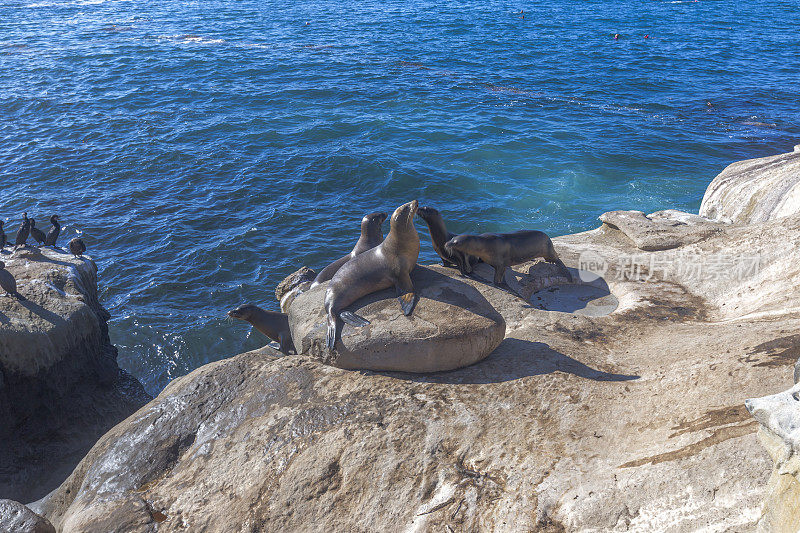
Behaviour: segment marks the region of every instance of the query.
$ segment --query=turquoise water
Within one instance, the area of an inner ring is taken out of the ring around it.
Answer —
[[[265,338],[223,318],[226,311],[246,301],[275,309],[274,285],[299,266],[321,267],[352,248],[363,213],[391,209],[413,198],[441,209],[452,231],[540,229],[556,235],[594,228],[599,214],[610,209],[697,209],[706,184],[729,162],[791,150],[800,140],[798,8],[795,2],[659,2],[581,1],[503,3],[495,1],[451,3],[350,1],[286,2],[241,0],[236,2],[0,0],[0,214],[12,234],[24,209],[43,222],[57,211],[65,225],[62,243],[81,232],[100,269],[101,297],[113,316],[110,335],[120,351],[119,363],[140,378],[151,393],[201,364],[260,346]],[[431,248],[423,242],[423,260],[434,260]]]

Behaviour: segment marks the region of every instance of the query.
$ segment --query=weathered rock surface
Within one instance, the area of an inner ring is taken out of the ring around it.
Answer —
[[[435,266],[428,267],[418,266],[410,274],[419,300],[411,316],[403,316],[393,288],[371,294],[355,303],[350,310],[372,322],[364,327],[354,327],[345,324],[341,333],[341,341],[334,352],[328,351],[325,340],[327,324],[323,302],[328,282],[303,293],[296,298],[288,315],[293,339],[298,350],[326,363],[340,368],[416,372],[432,372],[450,370],[470,365],[487,357],[503,340],[505,333],[505,322],[501,314],[496,311],[479,290],[457,278],[454,270]]]
[[[759,439],[768,452],[774,464],[766,489],[764,506],[758,524],[760,531],[794,533],[800,530],[800,383],[783,392],[765,397],[746,400],[746,407],[761,425],[759,429]]]
[[[51,523],[44,518],[38,515],[22,504],[8,499],[0,499],[0,531],[8,533],[55,533],[55,530]]]
[[[288,276],[277,285],[275,291],[275,296],[279,303],[282,312],[287,313],[292,303],[297,296],[309,288],[318,273],[308,267],[304,266]]]
[[[733,163],[714,179],[707,189],[700,208],[700,215],[725,222],[743,224],[762,222],[800,213],[800,145],[797,145],[794,152]]]
[[[612,228],[620,231],[632,241],[640,250],[649,251],[667,250],[698,242],[722,231],[722,224],[712,221],[699,216],[673,210],[666,210],[647,215],[640,211],[613,211],[602,214],[599,219]]]
[[[653,215],[554,240],[558,253],[569,267],[587,266],[577,278],[588,280],[586,292],[564,290],[561,298],[541,298],[541,292],[565,287],[550,265],[535,262],[517,266],[508,275],[522,299],[478,279],[456,278],[479,293],[506,321],[505,338],[489,357],[470,366],[436,375],[342,370],[305,356],[273,357],[267,348],[208,365],[170,384],[161,395],[102,437],[63,484],[34,508],[64,533],[122,528],[126,531],[265,531],[752,531],[760,523],[783,528],[780,518],[763,518],[761,502],[773,462],[755,438],[758,425],[744,406],[745,399],[773,394],[789,386],[800,343],[798,328],[800,267],[800,214],[750,225],[727,225],[720,231],[706,231],[719,225],[672,212]],[[644,250],[629,236],[652,230],[654,224],[683,218],[688,227],[669,249]],[[782,468],[794,469],[785,440],[796,439],[792,418],[781,414],[769,425],[777,438]],[[616,300],[601,313],[579,314],[583,298]],[[789,503],[795,496],[791,487],[777,489]],[[781,474],[781,483],[797,483],[794,474]]]
[[[17,279],[18,290],[26,299],[0,298],[0,459],[0,496],[23,501],[38,499],[61,482],[100,435],[149,400],[138,382],[116,366],[117,351],[109,342],[107,324],[108,314],[99,303],[97,296],[96,266],[88,257],[75,259],[68,253],[47,249],[27,248],[11,254],[7,249],[1,254],[7,270]]]

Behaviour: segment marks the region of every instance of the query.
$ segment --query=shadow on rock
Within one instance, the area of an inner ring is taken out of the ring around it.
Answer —
[[[511,338],[506,338],[494,352],[485,360],[461,370],[431,374],[420,374],[390,373],[396,378],[419,382],[459,384],[478,384],[501,383],[527,377],[561,372],[596,381],[627,381],[639,379],[641,376],[608,372],[592,368],[577,360],[552,349],[544,343]]]

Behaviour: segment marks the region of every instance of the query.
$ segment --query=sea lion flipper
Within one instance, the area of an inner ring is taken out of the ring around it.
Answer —
[[[296,350],[294,346],[290,335],[285,332],[280,332],[279,337],[280,351],[286,355],[290,355],[290,351],[294,351],[296,354]]]
[[[410,292],[397,297],[404,315],[408,316],[412,313],[417,302],[417,298],[415,293]]]
[[[352,326],[357,327],[363,327],[370,324],[370,321],[349,311],[342,311],[340,314],[341,319],[346,323]]]

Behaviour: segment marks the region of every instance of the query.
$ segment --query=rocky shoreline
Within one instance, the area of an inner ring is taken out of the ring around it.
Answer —
[[[43,253],[8,263],[36,297],[30,300],[70,324],[88,323],[85,340],[55,353],[14,348],[11,324],[43,346],[64,335],[44,314],[0,307],[11,320],[0,323],[3,384],[0,411],[16,418],[16,434],[57,423],[44,408],[71,412],[88,426],[97,421],[98,404],[119,406],[105,421],[126,419],[101,436],[60,486],[30,507],[60,531],[292,531],[313,529],[340,531],[574,531],[694,531],[705,527],[716,531],[785,530],[795,527],[797,482],[795,421],[800,415],[797,387],[789,389],[800,346],[798,281],[800,277],[800,151],[733,164],[711,183],[698,215],[669,210],[648,215],[628,210],[603,213],[599,229],[553,239],[559,254],[582,282],[570,285],[546,263],[533,262],[516,267],[506,279],[524,300],[477,279],[460,278],[452,269],[429,267],[439,288],[431,294],[431,309],[463,301],[449,293],[446,301],[437,296],[455,286],[495,311],[506,335],[488,357],[464,369],[433,373],[346,370],[309,348],[304,355],[284,356],[269,347],[206,365],[172,382],[160,395],[127,417],[145,398],[121,392],[128,377],[115,368],[90,262]],[[52,367],[71,378],[49,395],[25,396],[12,375],[32,371],[31,379],[53,380]],[[287,297],[278,294],[290,311],[298,305],[292,333],[314,336],[315,310],[304,295]],[[1,450],[14,458],[16,487],[30,471],[20,453]],[[4,489],[0,496],[28,502],[42,495]],[[381,300],[362,305],[379,317]],[[380,320],[375,329],[364,342],[381,338]],[[73,399],[85,387],[90,399]]]

